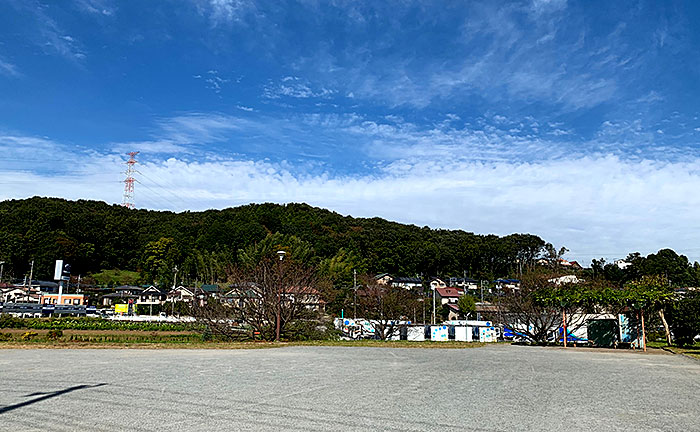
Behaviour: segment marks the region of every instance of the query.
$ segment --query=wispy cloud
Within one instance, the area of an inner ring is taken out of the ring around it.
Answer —
[[[74,0],[76,5],[79,10],[92,14],[102,15],[106,16],[110,16],[114,14],[116,9],[115,5],[111,1],[107,0]]]
[[[0,57],[0,74],[3,74],[9,76],[15,77],[20,76],[20,73],[16,66],[16,65],[4,60]]]
[[[277,99],[283,97],[299,98],[303,99],[310,98],[326,98],[334,95],[338,91],[322,87],[316,89],[312,89],[311,84],[307,81],[295,76],[288,76],[283,78],[277,83],[270,83],[263,88],[263,97],[270,99]]]
[[[248,0],[193,0],[201,14],[208,16],[215,25],[234,23],[241,22],[247,14],[254,13],[257,9],[254,1]]]
[[[10,3],[16,8],[26,12],[29,16],[33,17],[34,28],[30,30],[28,38],[43,49],[47,54],[57,54],[69,60],[78,62],[86,58],[86,52],[82,43],[74,37],[66,32],[63,28],[49,13],[50,7],[39,2],[19,2],[15,1]]]

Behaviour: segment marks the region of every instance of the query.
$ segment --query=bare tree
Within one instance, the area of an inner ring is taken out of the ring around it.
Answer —
[[[529,341],[539,343],[546,342],[552,331],[560,327],[562,323],[562,313],[560,308],[556,307],[549,302],[543,302],[539,296],[542,289],[554,285],[549,281],[550,275],[530,273],[524,276],[519,289],[506,289],[496,301],[498,319],[506,326]]]
[[[409,290],[389,285],[379,284],[371,277],[362,277],[363,285],[357,292],[358,300],[358,314],[369,321],[378,337],[383,340],[398,335],[401,327],[400,321],[407,321],[409,315],[418,305],[416,296]]]
[[[546,243],[544,247],[543,254],[544,259],[547,261],[549,266],[553,269],[559,268],[560,262],[563,256],[569,251],[566,247],[562,247],[558,250],[550,243]]]
[[[210,301],[196,311],[196,318],[210,327],[212,331],[228,338],[239,336],[241,327],[247,329],[249,336],[266,340],[279,340],[285,337],[293,325],[301,320],[317,319],[325,304],[323,293],[326,287],[325,281],[317,276],[314,268],[299,263],[292,260],[281,260],[274,257],[267,257],[254,264],[229,269],[229,280],[231,288],[220,305]]]

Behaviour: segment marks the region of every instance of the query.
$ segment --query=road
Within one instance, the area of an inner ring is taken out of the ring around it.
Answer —
[[[462,350],[319,347],[288,347],[277,349],[228,350],[0,350],[0,429],[11,431],[116,431],[352,430],[419,431],[637,431],[644,430],[675,431],[700,431],[700,362],[674,355],[544,348],[500,345]]]

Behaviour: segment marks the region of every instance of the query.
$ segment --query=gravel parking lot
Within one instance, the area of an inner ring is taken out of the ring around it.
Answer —
[[[411,431],[444,430],[495,431],[627,430],[700,431],[700,362],[674,355],[542,348],[498,345],[465,350],[316,347],[287,347],[279,349],[234,350],[1,350],[0,358],[0,429],[11,431],[40,430],[149,431],[158,430],[191,431],[272,430],[390,430]]]

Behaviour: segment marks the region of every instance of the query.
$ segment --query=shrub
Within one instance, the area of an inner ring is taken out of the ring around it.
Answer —
[[[38,336],[38,333],[34,331],[27,331],[29,332],[25,332],[21,337],[21,339],[27,341],[32,339]]]
[[[0,328],[21,328],[23,320],[20,318],[15,317],[9,314],[0,314]]]
[[[142,322],[112,321],[99,318],[78,317],[56,318],[17,318],[4,314],[0,316],[0,328],[15,328],[69,330],[67,329],[82,330],[129,330],[152,331],[196,331],[201,330],[201,325],[190,323],[176,323]]]
[[[212,341],[213,337],[211,330],[208,326],[204,329],[204,330],[201,335],[201,340],[205,342]]]
[[[61,330],[50,330],[47,334],[47,338],[50,340],[57,340],[63,336],[63,331]]]
[[[12,334],[10,333],[0,333],[0,341],[7,341],[12,340]]]
[[[700,292],[690,292],[669,306],[666,311],[666,315],[677,345],[692,345],[694,337],[700,333]]]

